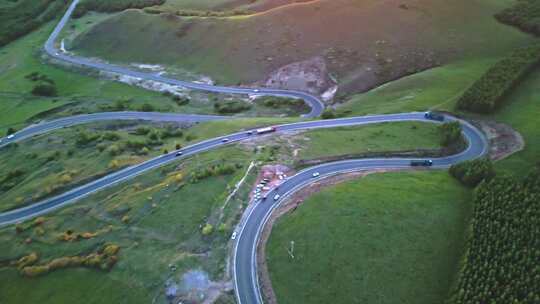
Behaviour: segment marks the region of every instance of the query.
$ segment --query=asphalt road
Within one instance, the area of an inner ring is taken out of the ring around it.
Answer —
[[[277,188],[270,190],[268,198],[264,203],[259,202],[254,205],[242,225],[235,244],[234,257],[234,275],[236,295],[239,303],[262,303],[258,282],[255,253],[261,230],[272,211],[282,200],[272,200],[277,193],[283,198],[290,194],[302,186],[316,180],[312,175],[316,171],[321,177],[342,172],[380,168],[406,168],[410,166],[411,159],[399,158],[380,158],[351,160],[329,163],[307,169],[289,178]],[[181,156],[176,156],[176,150],[170,153],[124,169],[67,192],[27,207],[22,208],[0,214],[0,226],[8,225],[39,216],[70,204],[93,193],[134,177],[154,168],[206,151],[226,145],[260,136],[254,133],[250,135],[247,130],[240,132],[211,139],[183,148]],[[430,120],[426,120],[423,113],[410,113],[366,116],[329,120],[309,121],[276,126],[278,132],[360,125],[385,122],[410,121],[422,121],[437,122]],[[487,150],[487,141],[478,129],[465,122],[461,121],[464,135],[468,142],[468,149],[458,154],[446,157],[433,159],[433,168],[445,168],[462,161],[476,158],[485,154]],[[446,120],[456,120],[447,115]]]
[[[306,169],[287,179],[277,188],[271,189],[266,201],[253,203],[243,220],[237,237],[233,253],[234,281],[237,300],[241,304],[257,304],[262,303],[257,274],[256,249],[262,228],[275,208],[290,194],[311,182],[327,176],[343,172],[381,168],[409,168],[411,159],[399,158],[380,158],[350,160],[328,163]],[[211,139],[183,148],[181,156],[176,156],[176,151],[155,158],[140,164],[129,167],[67,192],[27,207],[0,213],[0,227],[29,219],[65,206],[98,191],[119,183],[152,169],[211,149],[260,136],[255,134],[250,135],[244,131]],[[242,94],[259,94],[301,98],[310,105],[312,110],[307,116],[316,117],[322,113],[323,105],[317,97],[301,92],[283,90],[221,87],[181,81],[108,64],[94,62],[85,58],[69,56],[58,51],[54,46],[54,42],[70,17],[79,0],[75,0],[70,7],[47,41],[45,47],[46,53],[59,60],[86,67],[180,86],[192,89],[214,92]],[[181,119],[186,119],[185,115],[179,115],[151,113],[121,112],[85,115],[57,120],[29,127],[15,134],[11,142],[59,128],[85,122],[114,119],[135,119],[163,121]],[[276,126],[278,132],[357,125],[397,121],[426,121],[422,113],[405,113],[397,114],[368,116],[329,120],[310,121]],[[468,142],[468,148],[459,154],[433,159],[433,169],[442,169],[459,162],[483,156],[487,151],[488,144],[480,130],[461,120],[463,133]],[[200,116],[192,119],[223,119],[209,116]],[[276,194],[281,195],[279,200],[272,199]],[[316,178],[312,178],[315,172],[321,174]],[[456,120],[447,115],[446,120]],[[10,143],[3,139],[3,144]]]
[[[45,51],[52,57],[61,61],[76,65],[108,72],[135,77],[146,80],[150,80],[195,90],[211,92],[235,94],[264,95],[297,98],[304,100],[310,106],[311,110],[305,117],[318,117],[324,109],[322,101],[317,97],[307,93],[299,91],[275,89],[261,88],[226,87],[183,81],[158,75],[154,73],[149,73],[138,71],[115,65],[93,61],[86,58],[66,54],[60,51],[55,45],[58,36],[70,18],[74,10],[78,4],[80,0],[74,0],[47,40],[44,47]]]
[[[159,122],[189,122],[194,123],[227,119],[227,117],[223,116],[188,114],[169,113],[147,112],[132,112],[127,111],[123,112],[107,112],[77,115],[43,122],[29,126],[13,134],[12,138],[0,138],[0,148],[9,144],[29,138],[33,136],[49,132],[54,130],[81,124],[102,121],[127,120],[135,120]]]

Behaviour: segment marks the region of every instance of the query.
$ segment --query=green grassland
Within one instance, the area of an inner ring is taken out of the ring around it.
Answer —
[[[332,156],[351,154],[373,153],[382,152],[387,153],[420,150],[435,150],[440,148],[440,134],[435,124],[415,122],[399,122],[397,123],[386,123],[362,126],[336,128],[329,130],[315,130],[302,133],[305,138],[305,142],[304,147],[298,152],[298,158],[303,159],[309,159]]]
[[[227,246],[232,227],[236,223],[242,206],[247,200],[248,188],[242,188],[228,204],[224,204],[232,186],[244,175],[251,157],[246,152],[233,147],[203,154],[183,162],[181,166],[174,164],[145,174],[128,183],[124,183],[93,195],[72,206],[46,217],[45,223],[17,233],[13,226],[0,229],[0,277],[2,281],[0,288],[0,300],[4,303],[19,303],[29,301],[44,303],[63,303],[67,301],[82,301],[86,303],[147,303],[152,301],[165,302],[163,284],[167,279],[178,280],[188,269],[200,269],[208,273],[211,280],[220,280],[224,274]],[[37,251],[41,262],[63,256],[70,256],[92,251],[104,243],[113,243],[121,246],[118,262],[110,272],[73,268],[59,270],[38,278],[24,278],[14,268],[3,263]],[[197,182],[191,182],[191,174],[214,164],[234,164],[238,169],[232,174],[211,176]],[[62,237],[69,229],[73,235],[88,232],[99,232],[95,237],[87,239],[83,238],[71,241],[63,241]],[[211,235],[202,235],[200,227],[208,222],[216,227]],[[169,263],[177,267],[175,271],[170,270]],[[251,183],[255,177],[251,174],[247,181]]]
[[[441,303],[445,300],[463,252],[464,236],[470,211],[468,202],[471,193],[462,187],[445,172],[412,172],[408,173],[388,173],[373,175],[326,189],[312,196],[293,212],[278,220],[267,244],[267,260],[273,287],[279,303],[411,303],[422,304]],[[293,260],[288,253],[291,240],[295,242]]]
[[[331,72],[338,80],[345,92],[364,91],[377,84],[428,68],[471,58],[475,59],[496,57],[515,46],[532,39],[524,33],[499,23],[493,18],[493,14],[513,3],[507,0],[487,1],[418,1],[407,9],[400,8],[395,2],[337,0],[339,1],[317,1],[303,5],[288,6],[249,17],[219,18],[179,18],[166,15],[154,15],[134,10],[126,11],[102,22],[76,39],[73,46],[75,51],[82,54],[119,62],[142,62],[174,66],[209,76],[220,83],[233,84],[263,79],[270,72],[286,64],[307,59],[319,55],[325,57]],[[152,48],[145,47],[151,42]]]

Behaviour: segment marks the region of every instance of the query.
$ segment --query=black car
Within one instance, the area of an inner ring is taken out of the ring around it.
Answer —
[[[440,121],[444,121],[445,120],[444,115],[443,115],[439,113],[428,111],[429,112],[425,112],[424,117],[427,119]]]
[[[411,166],[421,166],[428,167],[433,165],[433,161],[431,160],[412,160],[410,163]]]

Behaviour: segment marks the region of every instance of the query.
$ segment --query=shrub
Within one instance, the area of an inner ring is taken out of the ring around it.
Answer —
[[[213,226],[211,224],[207,223],[202,229],[202,234],[205,235],[210,235],[213,231]]]
[[[449,170],[450,174],[457,179],[463,184],[469,187],[475,187],[484,180],[489,180],[495,176],[495,171],[492,162],[487,158],[481,158],[483,159],[478,159],[464,162],[457,164],[451,166]]]
[[[140,152],[141,155],[148,155],[150,151],[149,150],[147,147],[143,147]]]
[[[21,259],[17,260],[16,265],[18,269],[22,269],[25,267],[30,266],[34,264],[38,261],[39,257],[37,253],[35,252],[33,252],[29,254],[20,258]]]
[[[58,95],[55,85],[46,83],[40,83],[42,84],[38,84],[32,89],[31,93],[36,96],[53,97]]]
[[[461,126],[459,122],[456,121],[454,122],[445,123],[439,126],[440,138],[440,142],[443,147],[448,147],[459,144],[462,140],[462,130]]]
[[[481,113],[490,113],[500,107],[505,96],[525,75],[540,63],[540,44],[536,44],[525,48],[518,49],[507,57],[498,62],[493,66],[462,95],[457,102],[458,109]]]
[[[131,8],[136,8],[141,9],[147,7],[159,5],[165,3],[165,0],[117,0],[113,1],[107,0],[83,0],[78,6],[74,12],[73,15],[74,18],[80,18],[89,11],[104,12],[116,12],[125,10]]]
[[[336,118],[335,110],[328,108],[324,110],[321,116],[322,119],[331,119]]]
[[[116,144],[112,144],[114,145],[109,146],[108,150],[107,148],[108,153],[112,156],[116,156],[122,153],[123,152],[122,148],[118,145]]]
[[[520,0],[522,1],[517,1],[515,5],[506,9],[505,9],[494,16],[501,22],[510,25],[516,26],[522,30],[528,32],[538,35],[540,35],[540,2],[536,0]]]
[[[172,98],[175,102],[177,105],[181,106],[189,104],[190,100],[189,98],[184,96],[174,95]]]
[[[15,133],[16,131],[13,127],[9,127],[7,130],[6,135],[10,135]]]
[[[114,132],[105,132],[102,137],[104,140],[115,141],[120,139],[120,135],[118,133]]]
[[[151,112],[156,111],[155,107],[153,105],[146,103],[144,103],[140,108],[139,110],[143,112]]]
[[[229,114],[242,112],[250,109],[252,105],[244,101],[238,100],[231,100],[229,101],[216,102],[214,105],[214,109],[219,113],[224,114]]]

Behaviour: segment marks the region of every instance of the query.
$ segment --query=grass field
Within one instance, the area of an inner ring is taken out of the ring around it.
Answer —
[[[276,223],[267,245],[267,260],[273,286],[280,304],[293,303],[409,303],[422,304],[441,303],[445,300],[458,265],[464,246],[464,235],[470,210],[468,203],[471,194],[444,172],[410,172],[377,174],[326,189],[312,196],[291,214],[287,214]],[[291,259],[287,251],[294,240],[294,259]]]
[[[19,303],[29,301],[44,303],[55,303],[77,301],[88,303],[146,303],[154,301],[165,303],[164,283],[168,280],[179,282],[186,270],[199,269],[208,274],[212,281],[221,280],[225,269],[227,245],[232,228],[239,215],[240,208],[247,200],[248,188],[242,190],[225,206],[225,200],[231,188],[245,173],[250,157],[246,152],[235,148],[227,148],[203,154],[184,162],[181,167],[175,164],[145,174],[127,183],[121,184],[91,196],[72,206],[47,216],[44,224],[17,234],[13,226],[0,229],[0,277],[2,281],[0,288],[0,299],[2,303]],[[105,243],[118,244],[121,248],[118,262],[110,272],[72,268],[57,271],[41,277],[31,279],[22,277],[13,267],[5,266],[5,262],[36,251],[43,262],[53,258],[90,252]],[[210,177],[195,183],[189,182],[191,173],[217,163],[226,164],[237,164],[242,166],[232,174]],[[67,230],[77,233],[101,231],[93,238],[74,241],[61,241],[60,237]],[[200,227],[206,223],[214,224],[215,230],[209,235],[202,235]],[[171,270],[169,265],[176,265],[176,270]]]
[[[142,62],[175,66],[209,76],[221,83],[232,84],[260,80],[279,67],[319,55],[325,58],[331,73],[338,79],[343,92],[364,91],[381,83],[431,67],[470,58],[490,58],[532,39],[515,29],[498,23],[493,17],[495,13],[513,2],[508,0],[452,1],[454,2],[420,0],[403,10],[396,1],[353,1],[349,0],[327,1],[322,0],[300,5],[286,6],[250,17],[222,18],[179,18],[162,15],[152,15],[137,11],[127,11],[104,21],[76,39],[74,45],[74,50],[83,54],[120,62]],[[152,48],[144,47],[150,43]],[[225,41],[219,37],[228,37]]]
[[[297,155],[299,159],[310,159],[322,157],[351,154],[358,154],[372,152],[395,152],[428,149],[440,149],[440,135],[436,124],[414,122],[401,122],[397,123],[387,123],[363,126],[315,130],[302,133],[305,142]]]
[[[502,170],[509,171],[520,174],[529,170],[532,164],[538,163],[540,152],[540,131],[538,126],[540,109],[540,93],[538,89],[540,85],[540,68],[536,68],[538,69],[529,75],[507,98],[506,104],[502,107],[494,114],[487,117],[508,124],[518,131],[524,137],[525,143],[525,149],[496,164],[497,168]]]

